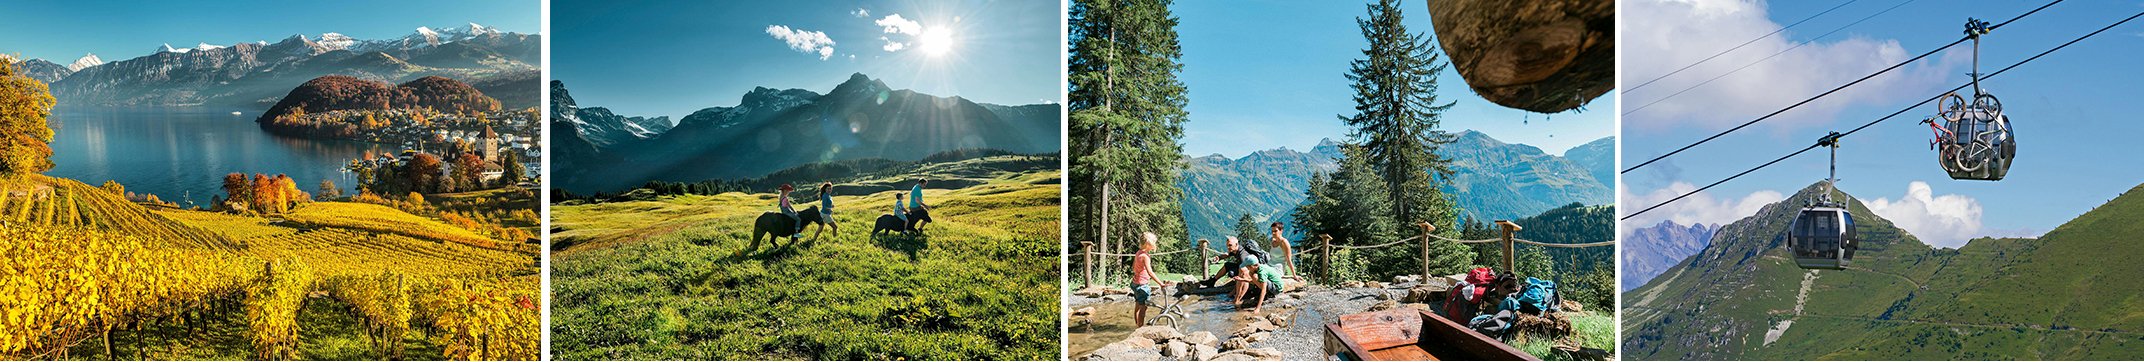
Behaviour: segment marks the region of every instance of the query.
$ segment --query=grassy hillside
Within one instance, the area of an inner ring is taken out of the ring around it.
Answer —
[[[737,193],[661,197],[655,200],[553,206],[554,248],[552,321],[553,357],[561,359],[755,359],[890,360],[1054,359],[1058,354],[1059,171],[987,172],[972,160],[926,167],[918,172],[980,182],[957,190],[927,190],[936,220],[924,236],[868,236],[872,219],[891,209],[893,192],[835,197],[839,233],[792,244],[785,240],[748,250],[752,219],[775,208],[774,195]]]
[[[1932,249],[1853,203],[1864,245],[1849,270],[1806,272],[1792,265],[1777,236],[1808,191],[1720,230],[1710,246],[1643,287],[1625,294],[1625,356],[1634,359],[1754,359],[1777,360],[1838,359],[1856,360],[1933,359],[2135,359],[2144,354],[2143,290],[2133,276],[2144,275],[2144,267],[2112,255],[2139,255],[2144,249],[2131,241],[2144,230],[2144,194],[2133,190],[2037,239],[1979,239],[1959,249]]]

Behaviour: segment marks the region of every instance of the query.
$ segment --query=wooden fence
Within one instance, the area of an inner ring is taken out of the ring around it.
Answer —
[[[1615,240],[1573,244],[1547,243],[1517,238],[1513,235],[1523,227],[1507,220],[1499,220],[1494,223],[1501,229],[1499,238],[1472,240],[1460,240],[1442,237],[1435,234],[1436,227],[1429,223],[1420,223],[1421,235],[1374,245],[1333,245],[1333,237],[1325,234],[1318,235],[1319,246],[1293,252],[1297,254],[1306,254],[1321,250],[1329,251],[1320,253],[1320,276],[1330,276],[1333,263],[1331,251],[1381,248],[1413,242],[1419,246],[1423,263],[1422,278],[1427,281],[1431,276],[1431,243],[1438,239],[1464,244],[1499,243],[1502,250],[1502,270],[1513,270],[1516,243],[1547,247],[1574,248],[1609,246],[1616,244]],[[1095,286],[1095,264],[1098,258],[1129,258],[1136,254],[1102,253],[1095,250],[1093,241],[1082,241],[1082,288]],[[1198,239],[1197,247],[1153,254],[1149,257],[1193,251],[1199,251],[1198,264],[1193,268],[1202,278],[1206,272],[1205,268],[1210,250],[1207,239]]]

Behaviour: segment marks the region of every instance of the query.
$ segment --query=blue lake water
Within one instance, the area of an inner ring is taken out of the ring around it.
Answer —
[[[47,175],[75,179],[94,186],[113,179],[124,185],[129,192],[154,194],[163,200],[188,206],[207,203],[212,195],[221,195],[221,178],[228,173],[288,174],[305,192],[317,193],[320,180],[332,180],[347,194],[354,191],[355,177],[340,171],[347,161],[365,154],[390,150],[391,146],[352,141],[303,139],[272,135],[260,129],[253,121],[262,110],[250,109],[182,108],[97,108],[77,107],[56,109],[48,121],[55,129],[53,162],[57,165]]]

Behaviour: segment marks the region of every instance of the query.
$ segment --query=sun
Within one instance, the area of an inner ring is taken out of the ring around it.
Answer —
[[[955,46],[955,40],[951,30],[944,27],[932,27],[925,30],[921,33],[918,41],[920,49],[927,55],[934,57],[945,55],[951,51]]]

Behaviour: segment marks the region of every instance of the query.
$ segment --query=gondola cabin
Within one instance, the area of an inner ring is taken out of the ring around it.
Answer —
[[[2004,178],[2015,154],[2016,145],[2007,116],[2003,112],[1977,107],[1967,107],[1956,113],[1956,120],[1947,122],[1948,135],[1939,139],[1936,145],[1939,150],[1939,163],[1950,177],[1957,180],[1978,180],[1997,181]]]
[[[1852,216],[1845,208],[1831,205],[1817,205],[1803,208],[1788,230],[1788,245],[1792,248],[1797,266],[1806,269],[1845,269],[1858,245],[1855,225]]]

